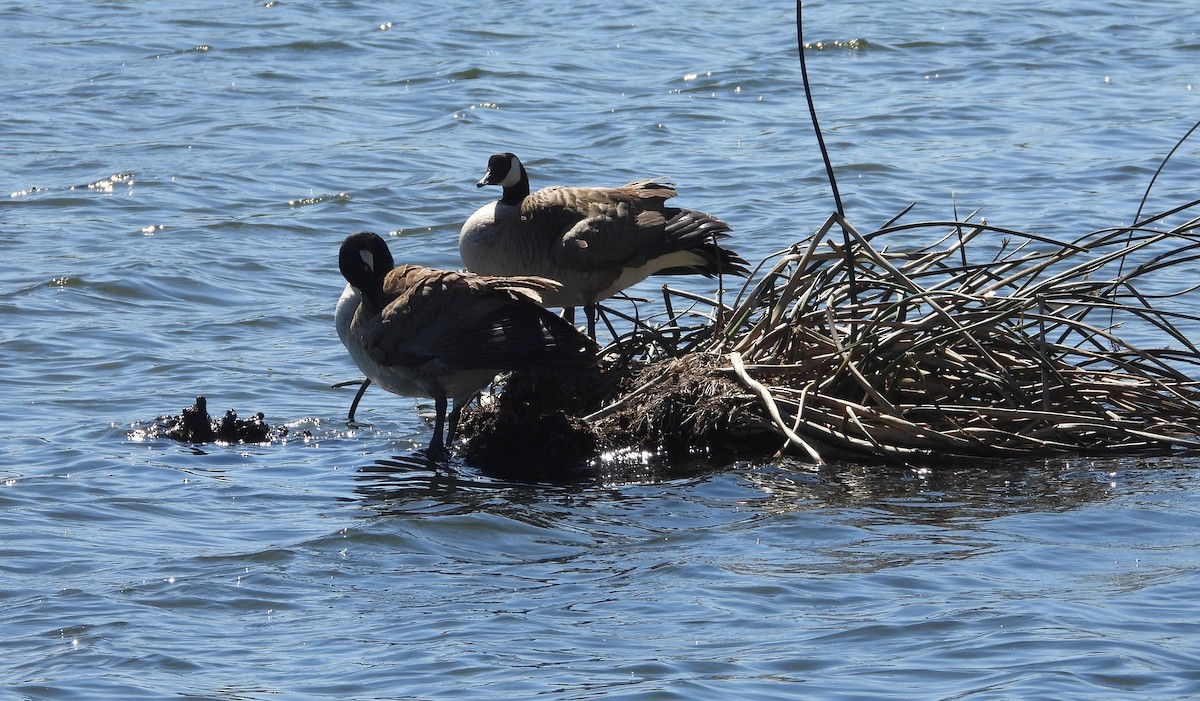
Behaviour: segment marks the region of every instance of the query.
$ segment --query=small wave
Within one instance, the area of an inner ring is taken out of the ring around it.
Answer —
[[[130,172],[116,173],[101,179],[87,183],[56,188],[48,187],[32,186],[11,192],[10,197],[15,199],[40,194],[62,191],[92,190],[105,193],[112,193],[119,186],[126,186],[131,188],[134,184],[134,174]]]
[[[154,58],[159,59],[166,57],[177,56],[198,53],[207,53],[213,49],[212,45],[205,44],[202,44],[191,47],[167,52],[155,55]]]
[[[250,55],[290,53],[313,54],[329,51],[338,52],[357,51],[360,47],[354,43],[338,40],[321,40],[314,39],[291,41],[275,44],[250,45],[231,47],[223,50],[231,54]]]
[[[869,42],[864,38],[854,38],[856,39],[806,42],[804,46],[806,51],[849,50],[864,50],[870,47]]]
[[[452,119],[463,119],[469,117],[472,111],[479,109],[484,109],[499,110],[501,106],[496,103],[486,102],[473,104],[465,108],[454,112],[450,115]]]
[[[81,185],[77,185],[69,187],[70,190],[77,190],[86,189],[106,193],[112,193],[118,186],[123,185],[132,188],[134,181],[134,177],[133,173],[117,173],[107,177]]]
[[[489,74],[487,71],[481,68],[476,67],[455,71],[445,75],[445,79],[449,82],[460,80],[472,80],[482,78]]]
[[[336,193],[334,194],[323,194],[289,200],[287,204],[290,207],[299,207],[316,205],[328,202],[342,203],[343,204],[348,203],[353,197],[348,193]]]

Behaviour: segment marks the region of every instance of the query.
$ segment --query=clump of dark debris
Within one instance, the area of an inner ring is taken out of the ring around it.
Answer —
[[[576,373],[557,370],[527,370],[512,373],[500,382],[504,389],[494,400],[477,408],[469,407],[463,414],[460,430],[468,439],[461,455],[469,462],[498,475],[531,479],[566,479],[586,473],[586,467],[602,447],[601,437],[590,423],[579,417],[611,391],[597,370]]]
[[[220,420],[213,419],[208,413],[206,397],[197,395],[195,404],[182,410],[180,415],[163,416],[155,420],[150,435],[165,436],[177,441],[191,443],[207,443],[216,442],[232,444],[236,443],[261,444],[285,437],[288,430],[283,426],[272,427],[266,423],[262,412],[255,413],[250,419],[239,419],[235,410],[229,409]]]
[[[716,357],[698,353],[649,365],[624,358],[602,363],[601,369],[582,373],[542,370],[513,372],[497,383],[501,393],[479,407],[470,406],[462,413],[461,433],[467,440],[460,453],[469,463],[502,477],[557,481],[617,472],[632,466],[600,463],[602,454],[631,450],[684,466],[699,455],[770,455],[781,443],[764,429],[746,430],[735,417],[753,411],[752,402],[733,380],[721,376]]]

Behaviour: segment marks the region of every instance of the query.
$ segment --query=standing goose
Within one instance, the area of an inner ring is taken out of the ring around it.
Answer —
[[[529,178],[520,160],[512,152],[491,155],[486,172],[476,186],[502,185],[502,198],[477,210],[460,229],[459,246],[461,256],[469,271],[487,275],[536,275],[561,282],[562,289],[543,295],[545,306],[584,307],[590,336],[595,337],[595,304],[654,274],[699,274],[709,277],[725,273],[748,276],[745,260],[715,243],[732,229],[723,221],[703,212],[665,206],[665,201],[677,194],[672,184],[651,180],[638,181],[619,187],[547,187],[530,195]]]
[[[453,439],[462,407],[501,371],[543,367],[584,368],[595,364],[595,344],[564,320],[540,306],[544,294],[557,291],[559,285],[553,281],[534,277],[497,278],[407,265],[396,267],[386,242],[375,233],[363,232],[346,237],[339,252],[339,267],[348,284],[336,307],[335,320],[339,336],[357,366],[370,381],[396,394],[434,398],[436,411],[435,430],[427,452],[438,456]],[[454,400],[447,422],[447,399]],[[448,438],[441,438],[448,422]]]

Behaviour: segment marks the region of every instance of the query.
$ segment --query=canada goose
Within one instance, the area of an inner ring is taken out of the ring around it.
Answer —
[[[339,267],[349,286],[338,302],[335,319],[339,337],[368,380],[396,394],[434,398],[436,411],[435,430],[427,452],[434,457],[453,439],[462,408],[470,398],[502,371],[541,367],[582,368],[594,365],[596,346],[569,323],[540,306],[542,294],[558,291],[558,282],[534,277],[490,277],[407,265],[396,267],[386,242],[375,233],[363,232],[346,237],[339,252]],[[454,400],[447,422],[447,399]],[[448,422],[447,443],[441,438]]]
[[[716,239],[728,236],[731,227],[719,219],[702,212],[665,206],[665,201],[677,194],[673,185],[651,179],[633,182],[621,187],[546,187],[531,195],[528,174],[519,159],[512,152],[491,155],[487,169],[477,186],[502,185],[502,198],[477,210],[462,226],[459,238],[460,255],[469,271],[487,275],[535,275],[559,281],[563,289],[543,295],[546,305],[570,309],[582,305],[587,316],[589,337],[595,337],[595,304],[654,274],[749,275],[745,260],[716,244]]]

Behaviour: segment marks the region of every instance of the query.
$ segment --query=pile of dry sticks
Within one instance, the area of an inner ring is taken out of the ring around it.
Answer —
[[[1200,315],[1188,313],[1182,297],[1197,286],[1162,292],[1162,280],[1193,280],[1200,255],[1200,216],[1161,232],[1149,227],[1171,215],[1187,214],[1200,200],[1143,221],[1137,227],[1101,230],[1067,243],[969,220],[899,224],[898,217],[868,236],[834,213],[811,238],[767,258],[732,305],[664,287],[663,312],[632,320],[632,328],[607,349],[608,391],[578,416],[597,434],[600,448],[636,445],[674,454],[740,446],[770,447],[816,460],[893,458],[906,462],[955,456],[999,457],[1069,451],[1133,451],[1200,447],[1200,389],[1188,373],[1200,365],[1200,352],[1180,327],[1200,328]],[[889,250],[876,244],[897,238],[937,242],[915,250]],[[1166,342],[1142,349],[1121,336],[1125,332]],[[845,238],[836,244],[828,235],[839,226]]]

